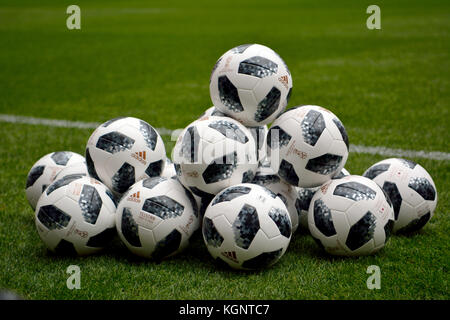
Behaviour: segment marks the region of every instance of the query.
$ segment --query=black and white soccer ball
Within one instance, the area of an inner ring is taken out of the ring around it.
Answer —
[[[340,179],[336,179],[322,185],[311,200],[308,215],[308,224],[311,235],[327,252],[334,255],[351,256],[367,255],[372,254],[384,247],[391,234],[394,222],[394,211],[389,199],[378,185],[373,181],[364,177],[352,175]]]
[[[267,150],[268,158],[280,177],[292,185],[305,188],[318,187],[329,180],[341,171],[347,161],[349,149],[348,137],[344,127],[339,119],[327,109],[317,106],[308,105],[289,109],[274,121],[267,135]]]
[[[384,190],[389,197],[393,205],[395,217],[394,228],[394,232],[407,233],[417,231],[423,227],[432,217],[436,208],[438,197],[436,188],[434,182],[428,172],[420,165],[410,160],[395,158],[391,158],[378,162],[365,171],[364,176],[373,180]]]
[[[90,177],[75,174],[69,175],[50,184],[39,199],[35,212],[35,222],[39,235],[48,248],[53,252],[64,255],[78,254],[85,255],[97,253],[109,244],[116,233],[115,224],[115,218],[116,206],[114,198],[110,190],[99,181]]]
[[[266,156],[266,140],[268,129],[267,125],[258,126],[254,127],[247,126],[253,137],[255,141],[258,152],[258,161],[262,161]],[[199,119],[203,120],[208,118],[211,116],[228,117],[225,114],[213,106],[206,110],[199,118]]]
[[[272,122],[286,107],[290,97],[292,88],[292,80],[291,75],[285,63],[278,54],[268,47],[257,44],[245,44],[231,49],[221,56],[213,68],[210,80],[210,96],[215,107],[225,114],[238,120],[247,126],[260,126]]]
[[[311,200],[315,193],[320,187],[310,188],[303,188],[297,187],[296,189],[297,195],[296,199],[295,204],[296,209],[299,216],[299,225],[305,230],[309,231],[308,226],[308,212]],[[339,179],[344,177],[350,175],[350,173],[347,169],[343,168],[339,173],[331,179]]]
[[[253,136],[245,126],[232,118],[212,116],[206,119],[197,120],[187,126],[180,135],[172,152],[172,158],[177,172],[177,176],[181,183],[199,197],[213,196],[223,189],[230,186],[244,182],[250,182],[253,178],[258,165],[256,148]]]
[[[274,171],[270,166],[270,163],[266,161],[261,164],[258,168],[252,183],[263,186],[274,192],[277,196],[281,198],[287,209],[290,216],[292,228],[292,233],[295,233],[298,227],[299,223],[299,214],[297,210],[296,205],[298,198],[298,194],[297,190],[298,188],[291,185],[282,180]]]
[[[181,185],[178,180],[161,177],[155,177],[138,181],[124,194],[118,205],[116,219],[117,230],[120,237],[130,251],[139,256],[159,261],[167,257],[172,256],[183,250],[189,244],[189,239],[199,225],[197,206],[190,192]]]
[[[33,165],[28,174],[26,184],[26,196],[29,203],[34,210],[39,199],[44,190],[55,180],[55,178],[60,171],[65,168],[72,165],[85,162],[85,158],[80,154],[69,151],[59,151],[57,152],[53,152],[46,155],[41,158]]]
[[[226,188],[213,198],[206,211],[203,220],[202,231],[205,244],[213,258],[220,259],[233,268],[250,270],[266,268],[276,263],[285,252],[291,239],[292,227],[289,214],[282,200],[273,192],[262,186],[245,183]]]
[[[87,169],[86,162],[79,162],[72,165],[68,166],[64,168],[56,175],[55,180],[55,181],[71,175],[76,175],[89,176],[88,170]]]
[[[106,122],[99,126],[92,134],[87,142],[86,151],[86,159],[88,171],[91,176],[101,181],[117,194],[122,194],[132,185],[139,180],[160,175],[164,168],[166,156],[166,152],[162,138],[156,130],[145,121],[131,117],[113,119]]]

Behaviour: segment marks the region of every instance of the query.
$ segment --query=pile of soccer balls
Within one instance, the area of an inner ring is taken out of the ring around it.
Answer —
[[[71,152],[55,152],[41,158],[31,169],[28,175],[26,190],[27,197],[35,212],[37,232],[50,250],[62,253],[91,254],[107,246],[117,233],[130,251],[140,256],[160,260],[178,253],[187,246],[193,233],[200,228],[206,246],[213,257],[237,269],[257,269],[267,267],[277,262],[285,252],[296,229],[309,232],[327,252],[337,255],[365,255],[373,253],[384,247],[392,232],[410,232],[420,229],[430,220],[436,207],[437,193],[432,179],[420,165],[401,159],[388,159],[373,165],[362,176],[350,175],[344,168],[349,153],[349,141],[344,125],[333,113],[323,107],[308,105],[286,109],[292,91],[292,78],[284,61],[271,49],[261,45],[240,45],[226,52],[215,64],[210,79],[210,95],[214,105],[181,132],[169,160],[161,137],[155,129],[145,121],[131,117],[112,119],[99,126],[92,134],[87,142],[85,157]]]

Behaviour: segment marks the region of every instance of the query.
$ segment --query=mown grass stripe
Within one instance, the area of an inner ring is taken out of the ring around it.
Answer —
[[[450,160],[450,153],[447,153],[439,151],[432,151],[412,150],[398,149],[381,146],[367,146],[350,144],[350,152],[356,153],[371,154],[392,157],[415,158],[423,158],[435,160],[446,161]],[[88,129],[95,129],[102,123],[92,122],[72,121],[64,120],[50,119],[21,116],[4,114],[0,114],[0,121],[4,122],[26,124],[69,128]],[[160,135],[171,136],[174,130],[163,128],[155,128],[159,133]]]

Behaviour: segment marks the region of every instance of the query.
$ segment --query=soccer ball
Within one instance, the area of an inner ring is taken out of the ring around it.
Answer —
[[[393,227],[394,217],[392,205],[383,191],[376,183],[369,179],[359,176],[351,175],[340,179],[333,180],[321,186],[312,198],[308,214],[308,223],[310,232],[314,239],[329,253],[334,255],[353,256],[373,254],[384,247],[390,236]]]
[[[26,184],[26,196],[29,203],[34,210],[39,199],[44,190],[54,181],[57,174],[66,167],[75,164],[85,162],[85,158],[79,154],[69,151],[58,151],[46,155],[41,158],[33,165],[28,174]]]
[[[267,135],[267,151],[271,164],[281,178],[292,185],[305,188],[318,187],[329,180],[343,169],[348,157],[349,147],[347,132],[338,118],[328,110],[321,107],[308,105],[288,110],[275,120]]]
[[[154,177],[137,182],[124,194],[117,208],[116,225],[119,236],[131,252],[139,256],[159,261],[167,257],[174,255],[182,250],[188,245],[189,239],[199,225],[196,203],[189,191],[182,186],[176,179],[170,179],[162,177]]]
[[[137,181],[145,178],[159,176],[164,168],[164,162],[166,155],[164,144],[161,137],[155,129],[145,121],[131,117],[113,119],[106,122],[99,126],[92,134],[87,142],[86,151],[86,159],[88,171],[91,176],[101,181],[117,194],[122,194],[132,185]]]
[[[58,180],[71,175],[76,175],[89,176],[89,174],[87,170],[86,162],[78,162],[78,163],[68,166],[62,169],[56,176],[54,180]]]
[[[176,178],[176,171],[175,167],[173,163],[170,159],[166,157],[165,161],[165,165],[163,170],[161,173],[161,177],[170,178]]]
[[[258,153],[258,161],[260,161],[266,157],[266,138],[268,130],[267,124],[262,126],[252,127],[247,127],[251,133],[255,141]],[[206,110],[199,119],[204,120],[211,116],[215,116],[228,117],[226,115],[213,106]]]
[[[202,231],[204,240],[210,254],[215,258],[223,261],[233,268],[251,270],[269,267],[278,261],[285,252],[291,239],[292,227],[289,214],[282,200],[273,192],[262,186],[246,183],[230,187],[217,194],[206,210],[203,220]]]
[[[211,197],[226,187],[244,182],[250,182],[253,178],[258,164],[254,139],[248,129],[237,121],[227,117],[219,117],[213,116],[203,120],[198,120],[190,124],[180,135],[173,150],[172,157],[177,172],[177,176],[181,183],[199,197]]]
[[[404,233],[413,232],[419,230],[430,220],[434,213],[437,203],[437,191],[434,183],[431,177],[423,167],[409,160],[403,159],[391,158],[379,162],[370,167],[363,175],[368,178],[376,182],[388,195],[393,205],[395,217],[394,228],[394,232]]]
[[[50,184],[38,201],[35,213],[35,222],[39,235],[48,248],[55,253],[66,255],[74,254],[85,255],[96,253],[108,245],[116,233],[115,228],[115,217],[116,207],[112,193],[107,187],[95,179],[79,175],[69,175]]]
[[[245,44],[231,49],[221,56],[213,68],[210,80],[210,94],[213,104],[218,110],[248,126],[260,126],[272,122],[286,107],[290,97],[292,88],[292,80],[291,75],[285,63],[278,54],[268,47],[257,44]]]
[[[299,216],[299,225],[306,230],[308,230],[308,212],[311,200],[315,193],[320,187],[312,188],[300,188],[296,188],[297,195],[296,199],[295,204],[296,209]],[[350,175],[349,171],[344,168],[331,179],[339,179],[344,177]]]
[[[283,202],[286,206],[289,214],[292,226],[292,233],[296,232],[299,222],[299,214],[297,210],[296,205],[298,198],[297,187],[292,186],[280,179],[280,178],[273,170],[270,166],[270,162],[265,162],[260,166],[259,166],[252,183],[257,184],[263,186],[267,188],[276,194]]]

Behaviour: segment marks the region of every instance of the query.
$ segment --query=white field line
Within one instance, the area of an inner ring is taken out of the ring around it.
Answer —
[[[450,160],[450,153],[436,151],[426,152],[428,151],[412,150],[396,149],[380,146],[367,146],[350,144],[350,152],[357,153],[380,155],[390,157],[417,158],[423,158],[435,160],[441,160],[446,161]],[[89,129],[94,129],[102,123],[61,120],[39,118],[4,114],[0,114],[0,122],[16,123],[25,124],[68,128]],[[174,130],[163,128],[154,128],[162,135],[171,136]]]

